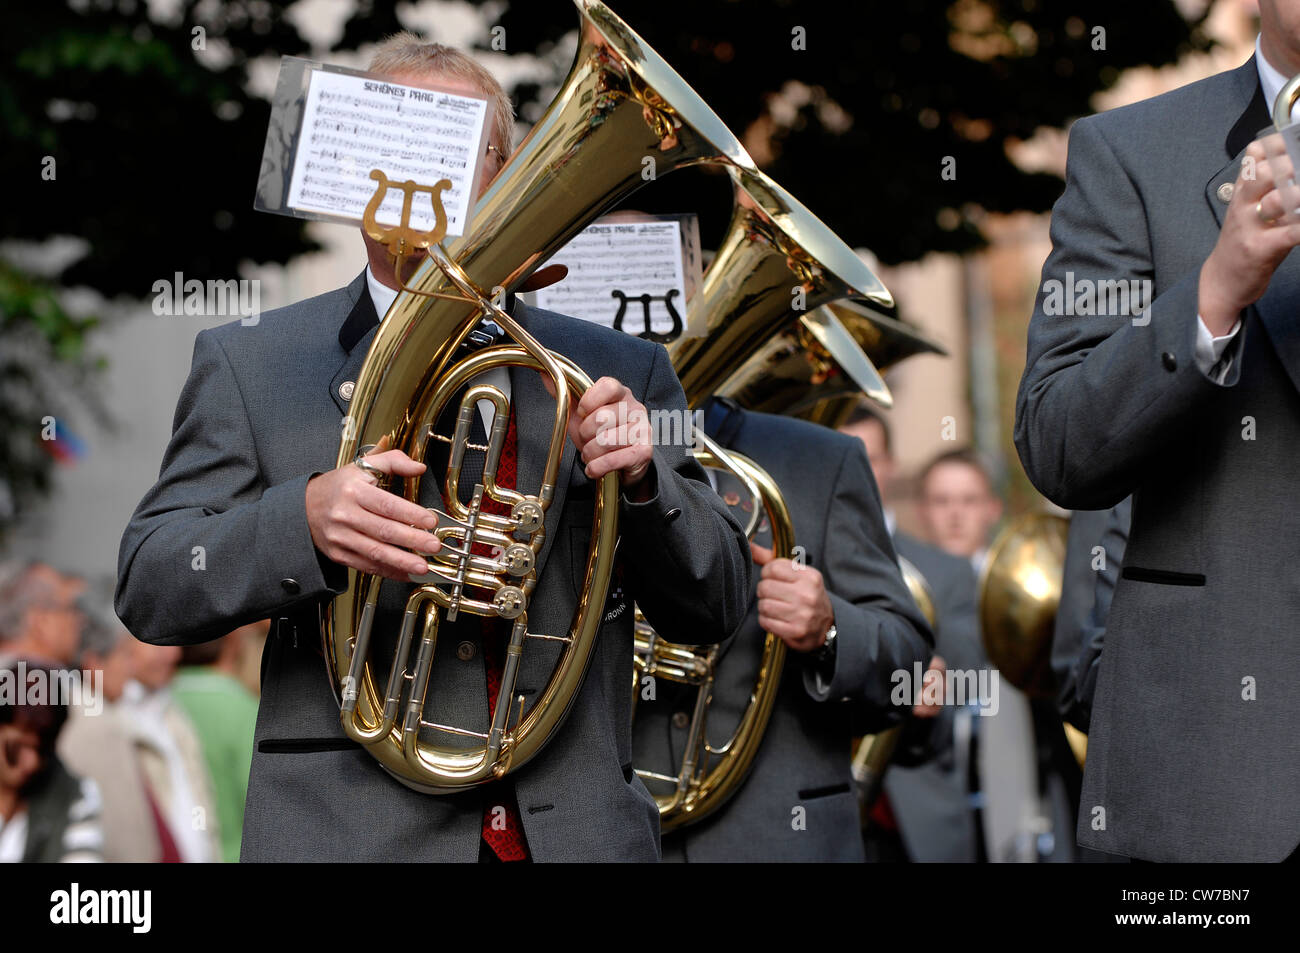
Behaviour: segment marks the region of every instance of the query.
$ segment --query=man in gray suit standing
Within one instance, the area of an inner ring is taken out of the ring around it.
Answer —
[[[1078,121],[1071,130],[1066,190],[1053,210],[1051,251],[1029,331],[1027,363],[1017,402],[1016,443],[1026,472],[1045,496],[1068,508],[1101,509],[1132,495],[1132,527],[1109,614],[1091,722],[1078,832],[1082,845],[1151,861],[1276,861],[1293,854],[1300,839],[1300,762],[1293,756],[1300,723],[1300,658],[1295,639],[1300,608],[1297,448],[1300,444],[1300,259],[1290,252],[1300,239],[1300,225],[1274,185],[1291,175],[1290,162],[1271,160],[1255,136],[1269,124],[1270,107],[1286,76],[1300,71],[1300,2],[1260,0],[1262,32],[1253,58],[1240,67],[1150,100]]]
[[[772,558],[768,533],[755,542],[755,561],[762,569],[747,616],[727,646],[718,671],[708,715],[709,738],[716,744],[730,736],[749,702],[767,631],[786,643],[787,655],[774,708],[746,782],[715,814],[664,837],[664,860],[693,861],[861,862],[864,858],[857,802],[851,787],[851,741],[855,734],[880,730],[900,721],[911,708],[891,703],[895,672],[910,672],[931,655],[932,634],[904,585],[884,523],[874,481],[859,443],[825,428],[792,418],[743,410],[730,400],[714,398],[705,408],[705,429],[717,442],[750,458],[767,470],[781,489],[791,515],[801,562]],[[654,701],[639,701],[635,726],[637,764],[659,770],[680,765],[696,690],[667,691],[661,687]],[[681,641],[679,632],[658,630],[665,639]]]
[[[653,800],[632,770],[630,718],[633,651],[631,597],[655,623],[703,642],[721,641],[740,623],[748,597],[750,561],[746,540],[683,445],[651,445],[645,407],[685,412],[684,396],[661,346],[512,301],[506,307],[542,344],[569,357],[596,382],[573,412],[529,614],[530,632],[565,633],[577,605],[591,531],[595,479],[619,472],[622,589],[614,583],[588,673],[568,718],[539,757],[506,779],[467,792],[432,797],[405,788],[344,735],[320,654],[321,608],[346,586],[346,566],[385,575],[380,620],[400,615],[412,574],[424,574],[434,516],[423,507],[377,487],[372,473],[352,464],[334,469],[341,422],[378,321],[397,294],[391,256],[369,241],[370,266],[347,287],[267,314],[253,328],[234,324],[200,333],[157,484],[145,496],[122,537],[116,609],[134,636],[160,645],[204,642],[250,620],[271,617],[275,626],[263,656],[263,678],[241,860],[655,860],[659,857],[658,814]],[[398,81],[450,88],[490,100],[486,183],[499,172],[510,150],[511,108],[499,84],[471,59],[453,50],[403,34],[382,45],[370,69]],[[425,718],[486,732],[495,630],[463,614],[440,628]],[[519,486],[535,488],[548,442],[553,404],[538,373],[513,367],[493,382],[512,396]],[[548,680],[554,655],[530,642],[519,668],[518,693],[536,700]],[[390,449],[366,458],[372,468],[405,477],[425,473],[425,464]],[[441,473],[432,453],[420,503],[440,507]],[[607,428],[608,420],[631,421],[633,426]]]

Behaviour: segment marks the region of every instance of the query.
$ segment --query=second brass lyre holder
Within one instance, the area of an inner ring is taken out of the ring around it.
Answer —
[[[381,169],[371,169],[369,177],[379,183],[364,210],[362,222],[364,231],[369,237],[385,246],[394,258],[394,274],[403,291],[428,297],[450,298],[461,300],[462,296],[422,291],[409,285],[403,275],[403,265],[414,251],[425,251],[443,240],[447,230],[447,217],[441,194],[452,185],[450,179],[441,179],[432,186],[422,185],[410,179],[401,182],[389,179]],[[399,224],[386,227],[377,222],[376,215],[390,187],[398,189],[403,193],[402,209]],[[435,218],[434,228],[426,231],[413,228],[410,221],[414,196],[421,193],[429,195]]]

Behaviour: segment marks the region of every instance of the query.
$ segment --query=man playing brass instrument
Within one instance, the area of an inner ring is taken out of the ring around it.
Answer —
[[[621,588],[616,574],[589,669],[567,720],[536,759],[508,779],[437,798],[407,789],[343,734],[318,644],[322,606],[347,587],[347,566],[402,582],[424,572],[436,518],[425,508],[377,487],[375,472],[406,477],[426,474],[422,489],[441,483],[437,450],[424,463],[387,449],[335,470],[340,416],[348,414],[357,375],[380,318],[398,293],[391,256],[368,239],[369,267],[345,288],[264,315],[254,328],[231,325],[200,333],[157,484],[145,495],[123,536],[116,610],[137,638],[157,644],[201,643],[250,620],[268,617],[276,623],[263,657],[263,682],[242,849],[243,860],[657,860],[658,809],[631,767],[629,684],[632,672],[632,598],[659,624],[707,642],[721,640],[740,623],[748,593],[750,561],[745,539],[683,446],[651,446],[645,407],[685,412],[685,400],[662,347],[509,300],[505,308],[539,341],[580,366],[596,382],[572,408],[568,434],[582,460],[557,480],[558,529],[529,607],[529,632],[564,634],[578,602],[592,524],[593,482],[609,471],[620,475]],[[487,729],[490,681],[501,676],[497,631],[467,612],[440,628],[426,718]],[[460,91],[490,100],[485,183],[499,173],[510,150],[511,104],[494,78],[461,53],[402,34],[381,45],[370,69],[396,81]],[[513,413],[497,475],[504,485],[535,461],[537,431],[549,432],[553,405],[539,373],[514,366],[491,381],[513,397]],[[385,584],[375,630],[392,632],[409,585]],[[547,675],[521,664],[517,692],[535,698]],[[607,420],[632,421],[634,426],[610,429]],[[486,442],[476,419],[474,443]]]
[[[910,709],[891,703],[892,675],[928,661],[934,641],[902,578],[883,518],[878,493],[860,441],[799,419],[745,411],[729,400],[715,398],[705,408],[705,430],[724,447],[744,454],[766,470],[781,488],[792,517],[797,560],[773,558],[772,550],[756,544],[753,599],[718,668],[707,730],[714,743],[728,736],[748,703],[767,631],[779,637],[788,649],[774,708],[747,780],[715,813],[664,837],[665,861],[864,861],[858,806],[851,784],[850,749],[854,735],[880,730],[900,721]],[[635,724],[637,764],[660,765],[680,762],[694,688],[674,692],[664,684],[653,701],[639,701]],[[755,505],[720,486],[730,506]]]

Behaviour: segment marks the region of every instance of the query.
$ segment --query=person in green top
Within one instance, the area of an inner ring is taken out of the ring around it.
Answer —
[[[244,642],[265,629],[265,623],[256,623],[236,630],[217,640],[184,647],[181,664],[171,684],[171,693],[193,722],[211,778],[218,813],[222,860],[230,863],[239,861],[244,810],[252,759],[258,700],[237,677],[238,665]]]

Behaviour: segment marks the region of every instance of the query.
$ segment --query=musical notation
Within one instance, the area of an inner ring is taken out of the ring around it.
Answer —
[[[536,292],[538,306],[613,327],[620,308],[627,310],[626,302],[636,298],[635,318],[626,329],[635,334],[643,329],[641,295],[649,296],[650,330],[657,334],[681,333],[680,320],[666,304],[673,301],[677,312],[684,312],[685,294],[680,227],[676,221],[595,224],[588,227],[551,258],[570,269],[565,280]]]
[[[487,106],[483,100],[327,71],[314,71],[309,86],[287,205],[309,211],[322,212],[359,220],[376,187],[369,170],[379,167],[390,180],[429,183],[448,178],[453,185],[441,196],[453,235],[467,219],[472,199],[472,182]],[[399,190],[388,190],[376,216],[381,223],[394,224],[400,221],[402,198]],[[413,205],[411,225],[419,230],[432,227],[434,220],[432,205],[427,201]]]

